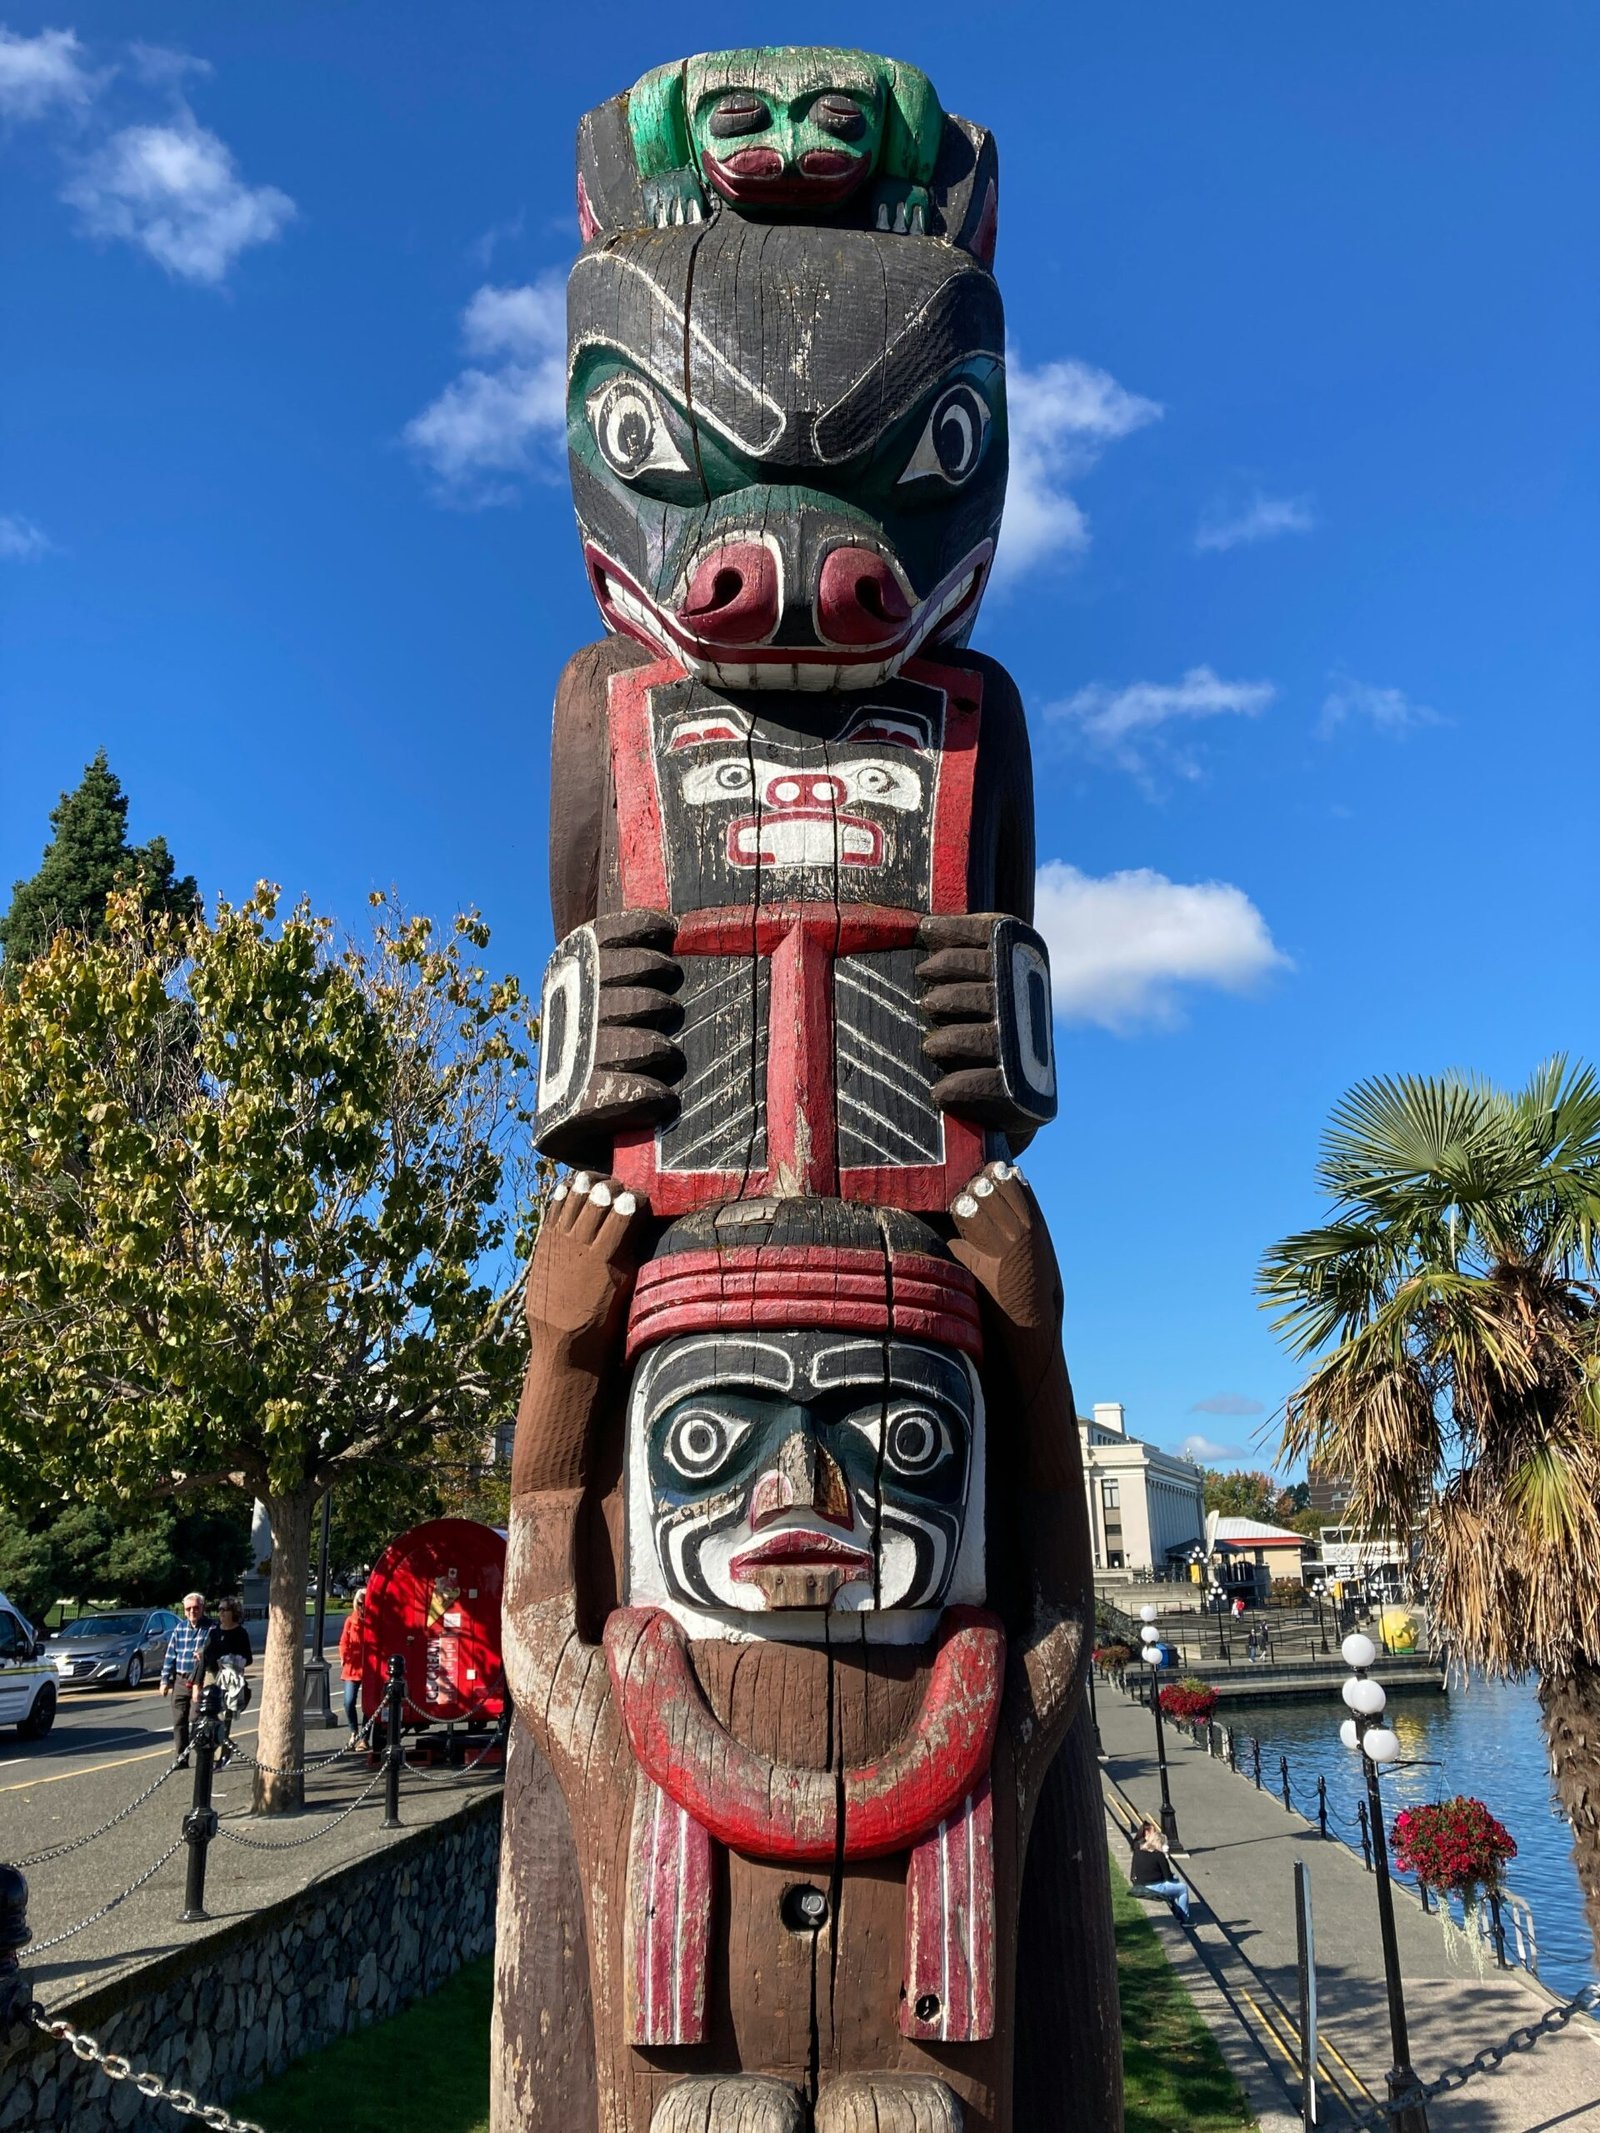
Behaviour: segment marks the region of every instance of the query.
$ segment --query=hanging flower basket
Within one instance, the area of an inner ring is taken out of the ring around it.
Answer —
[[[1218,1691],[1192,1676],[1160,1690],[1160,1705],[1164,1716],[1192,1724],[1204,1724],[1212,1718],[1218,1703]]]
[[[1395,1817],[1391,1834],[1396,1864],[1428,1887],[1457,1897],[1470,1910],[1483,1894],[1500,1889],[1505,1866],[1518,1853],[1515,1840],[1481,1800],[1459,1796],[1441,1803],[1402,1810]]]
[[[1104,1673],[1118,1673],[1126,1668],[1132,1657],[1132,1648],[1125,1643],[1113,1642],[1095,1649],[1092,1656],[1094,1664]]]

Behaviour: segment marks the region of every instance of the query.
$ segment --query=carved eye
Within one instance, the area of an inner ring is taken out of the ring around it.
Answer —
[[[752,782],[751,770],[748,761],[741,762],[731,761],[718,766],[715,772],[715,784],[720,791],[732,794],[749,792]]]
[[[590,397],[586,410],[601,454],[613,471],[629,481],[648,471],[668,472],[687,471],[687,463],[674,443],[661,404],[649,386],[634,378],[613,378]]]
[[[750,1429],[748,1421],[724,1415],[709,1407],[692,1407],[675,1419],[668,1431],[663,1448],[667,1460],[682,1476],[693,1481],[709,1477],[725,1464]]]
[[[866,117],[859,106],[851,97],[831,91],[818,98],[811,111],[813,121],[840,140],[852,141],[860,139],[866,131]]]
[[[953,1448],[949,1425],[934,1411],[917,1405],[901,1405],[889,1412],[886,1436],[882,1411],[876,1410],[850,1417],[852,1425],[877,1451],[881,1442],[885,1466],[899,1475],[921,1478],[939,1466]]]
[[[903,1474],[914,1475],[925,1474],[938,1464],[948,1449],[948,1432],[943,1422],[934,1414],[924,1409],[907,1409],[896,1414],[890,1419],[885,1456],[887,1464]]]
[[[971,385],[962,381],[946,389],[934,405],[925,428],[901,478],[902,482],[934,474],[957,486],[972,473],[981,457],[992,420],[986,399]]]
[[[880,766],[867,765],[859,771],[856,782],[859,792],[866,797],[879,797],[894,789],[896,781],[888,770]]]
[[[753,93],[736,91],[723,96],[714,107],[707,123],[707,130],[712,138],[725,139],[765,131],[771,125],[771,116],[767,104]]]

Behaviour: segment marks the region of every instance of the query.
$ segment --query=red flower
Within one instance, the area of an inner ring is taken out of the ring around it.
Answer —
[[[1392,1836],[1396,1864],[1426,1885],[1470,1899],[1480,1890],[1498,1888],[1507,1862],[1518,1854],[1515,1841],[1482,1801],[1462,1795],[1437,1804],[1403,1810],[1394,1817]]]
[[[1212,1717],[1218,1702],[1218,1691],[1192,1677],[1161,1689],[1159,1698],[1161,1710],[1168,1717],[1191,1723],[1204,1723]]]

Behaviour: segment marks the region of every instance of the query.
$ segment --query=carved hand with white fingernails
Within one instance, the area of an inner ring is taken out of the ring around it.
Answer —
[[[1062,1285],[1048,1229],[1018,1168],[1002,1161],[989,1164],[957,1196],[950,1209],[957,1233],[950,1246],[951,1254],[968,1269],[1015,1334],[1057,1338],[1062,1309]]]
[[[526,1288],[525,1311],[535,1349],[554,1339],[576,1361],[601,1360],[616,1337],[643,1248],[647,1208],[641,1197],[612,1178],[580,1171],[556,1185],[540,1227]]]

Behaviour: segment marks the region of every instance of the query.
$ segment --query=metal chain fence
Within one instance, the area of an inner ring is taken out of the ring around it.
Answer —
[[[1594,2014],[1600,2006],[1600,1985],[1586,1985],[1563,2004],[1551,2008],[1538,2022],[1516,2028],[1501,2045],[1487,2047],[1428,2082],[1423,2082],[1374,2108],[1353,2121],[1358,2133],[1366,2133],[1366,2129],[1391,2129],[1397,2114],[1460,2088],[1473,2078],[1497,2069],[1510,2056],[1531,2050],[1544,2038],[1561,2032],[1580,2013]]]
[[[186,1837],[181,1834],[143,1874],[102,1907],[75,1924],[43,1941],[31,1943],[29,1950],[30,1960],[70,1938],[102,1919],[151,1880],[185,1843]]]
[[[287,1851],[301,1848],[317,1841],[347,1820],[385,1780],[387,1772],[381,1768],[363,1790],[339,1813],[306,1835],[288,1839],[271,1840],[248,1837],[219,1823],[216,1832],[216,1836],[243,1848],[259,1851]]]
[[[146,1790],[138,1795],[98,1828],[77,1837],[9,1862],[21,1869],[48,1863],[71,1853],[106,1834],[153,1797],[183,1765],[175,1759]]]
[[[219,2105],[203,2105],[191,2092],[167,2085],[161,2077],[150,2071],[136,2072],[126,2056],[106,2052],[94,2038],[75,2030],[65,2021],[51,2019],[41,2005],[34,2001],[25,2012],[35,2029],[66,2047],[79,2061],[96,2066],[109,2081],[130,2083],[145,2098],[166,2103],[183,2116],[196,2120],[216,2133],[266,2133],[257,2122],[236,2118]]]

